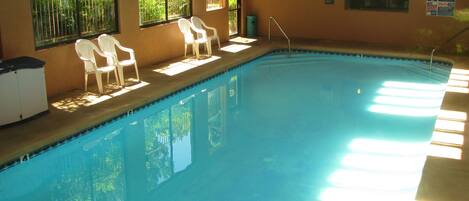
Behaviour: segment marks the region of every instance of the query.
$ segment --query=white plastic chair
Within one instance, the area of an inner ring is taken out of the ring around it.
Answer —
[[[198,17],[194,16],[192,18],[191,16],[191,21],[194,26],[199,29],[203,30],[208,29],[206,30],[211,30],[213,33],[213,35],[207,35],[208,40],[212,41],[213,40],[217,40],[218,45],[219,49],[221,48],[219,36],[218,36],[216,28],[207,26],[203,21],[203,20]],[[199,37],[201,37],[200,34]]]
[[[95,51],[99,55],[107,59],[111,59],[112,55],[108,55],[104,53],[94,44],[90,41],[85,39],[78,39],[75,44],[75,49],[80,59],[84,62],[85,72],[85,91],[87,91],[87,87],[88,77],[89,74],[95,74],[98,86],[99,92],[101,94],[103,93],[102,78],[102,73],[107,73],[107,81],[109,84],[109,72],[114,71],[116,82],[119,83],[116,69],[116,65],[111,65],[99,67],[97,65],[95,55]]]
[[[123,47],[118,40],[117,40],[112,36],[105,34],[103,34],[98,37],[98,42],[100,47],[102,51],[106,54],[113,55],[107,61],[109,66],[110,65],[114,65],[117,67],[119,75],[120,80],[120,84],[123,86],[125,82],[123,71],[124,67],[130,66],[134,66],[138,82],[139,80],[140,82],[137,62],[135,56],[134,50],[130,48]],[[117,47],[121,50],[130,54],[130,59],[126,60],[119,60],[115,47]]]
[[[178,20],[178,25],[181,32],[184,36],[185,49],[185,53],[184,56],[187,56],[187,47],[188,45],[192,45],[193,51],[193,55],[194,53],[198,59],[200,55],[199,50],[199,45],[201,44],[205,44],[207,51],[208,55],[211,55],[212,53],[210,40],[208,40],[207,35],[205,30],[202,30],[195,27],[189,20],[182,18]],[[193,35],[192,31],[193,31],[201,35],[196,40]]]

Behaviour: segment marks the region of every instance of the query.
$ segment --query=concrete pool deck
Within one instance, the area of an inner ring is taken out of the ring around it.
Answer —
[[[135,108],[141,106],[217,74],[276,49],[281,48],[286,48],[286,41],[280,40],[271,43],[261,40],[247,44],[231,42],[222,46],[234,45],[232,51],[240,51],[236,53],[221,51],[214,51],[214,56],[197,61],[181,57],[159,64],[140,68],[141,83],[131,83],[133,79],[129,79],[127,88],[121,89],[111,86],[103,96],[96,95],[96,86],[90,87],[87,93],[80,90],[71,91],[60,96],[49,99],[50,107],[48,113],[22,123],[0,128],[0,164],[17,160],[22,156],[68,138],[78,133]],[[466,193],[469,188],[469,163],[465,156],[466,142],[459,146],[450,146],[462,150],[461,160],[429,156],[425,166],[423,175],[418,194],[418,200],[423,201],[469,201],[469,194]],[[323,41],[294,40],[292,44],[294,49],[306,49],[393,56],[402,57],[428,59],[428,55],[416,53],[399,48],[394,48],[358,43],[351,43]],[[447,92],[441,109],[469,113],[469,93],[461,93]],[[444,55],[434,59],[454,62],[453,68],[469,70],[469,58]],[[463,124],[464,128],[459,134],[464,135],[464,143],[469,133],[464,119],[458,121]],[[127,78],[133,78],[132,70],[125,74]],[[464,71],[460,74],[464,77]]]

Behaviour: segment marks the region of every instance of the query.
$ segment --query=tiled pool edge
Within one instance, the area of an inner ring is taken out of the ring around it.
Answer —
[[[89,133],[94,130],[127,116],[165,100],[180,92],[188,90],[202,83],[238,68],[249,63],[253,62],[259,58],[271,54],[282,53],[286,53],[289,51],[284,48],[272,47],[254,56],[248,57],[243,61],[237,64],[225,66],[219,71],[206,77],[201,76],[199,80],[175,90],[171,92],[153,100],[146,100],[142,103],[136,105],[134,109],[129,110],[110,118],[105,119],[86,128],[72,134],[65,138],[43,146],[35,150],[11,160],[0,164],[0,173],[10,168],[20,164],[46,152],[54,149]],[[369,58],[392,59],[425,62],[430,60],[419,59],[408,57],[401,57],[377,54],[359,53],[351,53],[351,51],[343,50],[340,51],[311,49],[293,49],[292,53],[311,53],[337,55]],[[437,59],[433,62],[447,66],[452,66],[455,64],[447,61],[441,61]],[[367,50],[362,52],[368,52]]]

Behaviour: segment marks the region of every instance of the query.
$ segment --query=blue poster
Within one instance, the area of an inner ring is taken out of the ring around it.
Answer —
[[[426,12],[428,16],[454,16],[455,6],[455,0],[428,0],[427,3],[426,8]]]

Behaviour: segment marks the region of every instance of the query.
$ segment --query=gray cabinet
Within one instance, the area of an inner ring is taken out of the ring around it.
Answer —
[[[47,94],[46,93],[44,69],[44,62],[28,57],[21,57],[2,62],[0,65],[0,126],[12,123],[26,119],[48,110]]]

